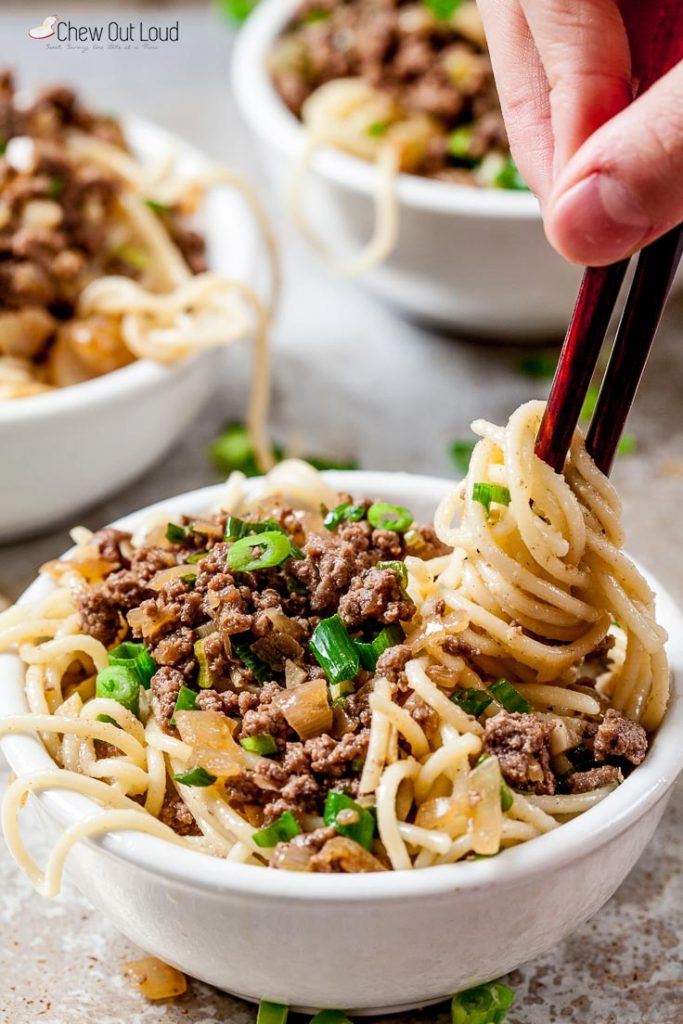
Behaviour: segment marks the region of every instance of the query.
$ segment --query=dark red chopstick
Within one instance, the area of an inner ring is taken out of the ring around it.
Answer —
[[[609,363],[603,381],[591,424],[587,436],[587,449],[603,473],[609,473],[626,420],[640,382],[683,249],[683,225],[674,229],[646,248],[639,257],[633,281],[618,329]]]

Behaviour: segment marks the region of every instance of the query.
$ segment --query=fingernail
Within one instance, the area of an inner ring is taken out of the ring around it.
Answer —
[[[653,227],[650,217],[638,199],[619,181],[608,174],[595,173],[572,187],[557,203],[553,215],[555,230],[569,256],[577,254],[582,262],[602,261],[623,256],[635,249],[648,237]]]

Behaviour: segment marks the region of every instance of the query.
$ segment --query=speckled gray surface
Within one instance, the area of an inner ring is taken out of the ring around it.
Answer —
[[[364,467],[449,474],[446,440],[466,435],[469,421],[479,414],[502,421],[520,401],[539,393],[539,386],[518,372],[519,350],[473,345],[433,334],[398,320],[358,290],[326,280],[298,242],[287,235],[285,242],[286,297],[275,337],[276,368],[273,425],[280,438],[298,437],[306,449],[329,455],[358,457]],[[621,890],[598,916],[546,956],[521,968],[509,978],[518,994],[512,1024],[683,1024],[683,787],[680,783],[657,836]],[[4,1024],[152,1024],[246,1024],[254,1020],[254,1008],[193,981],[186,996],[172,1004],[148,1005],[119,974],[120,964],[141,954],[88,907],[69,880],[57,901],[41,902],[15,868],[0,843],[0,1021]],[[260,170],[232,108],[227,86],[230,36],[201,3],[165,5],[161,17],[180,18],[181,40],[174,52],[49,52],[28,39],[25,29],[45,15],[44,3],[0,4],[0,64],[10,59],[26,84],[42,79],[71,79],[106,108],[127,110],[150,117],[258,177]],[[683,602],[683,558],[678,511],[683,505],[683,308],[679,299],[669,310],[629,425],[638,438],[638,453],[619,462],[613,476],[623,495],[630,550]],[[242,413],[248,361],[246,351],[232,351],[225,386],[182,445],[145,479],[80,519],[93,527],[159,498],[213,481],[204,453],[207,441],[223,421]],[[32,577],[38,565],[67,546],[65,528],[36,540],[0,549],[0,591],[15,597]],[[69,17],[112,17],[111,8],[83,2],[69,4]],[[447,1018],[439,1008],[400,1018],[439,1024]],[[33,848],[40,850],[40,831],[30,818],[26,832]],[[160,12],[147,3],[144,16],[152,19]],[[130,7],[116,3],[117,16]]]

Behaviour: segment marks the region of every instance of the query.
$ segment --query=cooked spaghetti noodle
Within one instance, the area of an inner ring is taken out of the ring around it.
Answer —
[[[78,531],[71,555],[43,567],[55,587],[37,602],[19,604],[0,615],[0,650],[16,650],[26,667],[28,713],[0,719],[0,734],[37,733],[56,762],[54,769],[16,780],[3,805],[3,828],[12,853],[41,892],[56,893],[67,851],[82,838],[118,830],[143,831],[234,862],[305,871],[400,870],[447,864],[533,840],[604,800],[645,756],[648,739],[666,712],[669,680],[664,644],[650,589],[624,552],[619,502],[613,487],[593,464],[577,429],[563,474],[556,473],[533,454],[543,403],[533,401],[516,411],[505,428],[480,421],[468,477],[438,506],[434,529],[416,527],[408,509],[337,495],[309,465],[286,461],[248,488],[236,473],[224,491],[219,510],[165,525],[157,518],[135,533]],[[43,872],[30,859],[19,834],[18,817],[25,795],[63,787],[92,797],[103,809],[65,832]]]

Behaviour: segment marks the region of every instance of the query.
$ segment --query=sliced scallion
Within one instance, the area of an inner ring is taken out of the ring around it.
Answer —
[[[140,714],[140,685],[137,675],[130,669],[121,665],[110,665],[98,673],[96,680],[96,697],[114,700],[133,713],[137,718]]]
[[[502,166],[495,175],[491,183],[494,188],[522,191],[529,191],[528,187],[521,175],[517,166],[510,156],[508,157]]]
[[[509,987],[499,982],[495,981],[475,987],[455,995],[452,1000],[451,1007],[451,1016],[452,1024],[502,1024],[514,1000],[514,993]]]
[[[186,558],[186,564],[195,564],[199,562],[208,556],[209,552],[205,551],[197,551],[192,554]]]
[[[194,644],[193,648],[195,657],[198,663],[199,670],[196,682],[199,689],[207,689],[211,687],[211,674],[207,656],[204,647],[204,638],[200,638]]]
[[[237,658],[250,669],[257,681],[261,683],[265,681],[271,673],[269,666],[250,650],[249,641],[237,641],[233,636],[232,641],[232,649]]]
[[[156,664],[143,644],[129,641],[122,643],[108,653],[108,660],[110,665],[126,667],[137,677],[140,685],[147,689],[149,688],[151,679],[157,670]]]
[[[188,537],[188,528],[175,523],[169,522],[167,525],[165,535],[166,539],[171,543],[180,544]]]
[[[186,772],[173,775],[174,780],[183,785],[199,787],[207,787],[211,785],[216,781],[216,777],[212,775],[200,766],[198,766]]]
[[[458,473],[463,477],[467,475],[472,454],[476,445],[476,441],[467,439],[456,440],[451,443],[449,451],[451,459]]]
[[[275,531],[268,531],[252,536],[243,537],[232,545],[227,556],[227,566],[235,571],[242,572],[250,572],[278,566],[292,556],[292,546],[290,540],[285,534]],[[262,548],[262,553],[254,557],[252,548]]]
[[[402,533],[406,532],[414,521],[413,515],[407,508],[384,503],[375,503],[368,508],[367,519],[374,528]]]
[[[423,4],[434,14],[437,19],[442,20],[449,20],[455,12],[462,4],[463,0],[422,0]]]
[[[485,691],[475,688],[466,688],[457,690],[450,695],[450,700],[468,714],[478,719],[483,712],[493,701],[492,696]]]
[[[389,126],[389,122],[385,121],[377,121],[370,124],[367,129],[367,132],[370,137],[380,137],[387,133]]]
[[[511,498],[509,489],[505,486],[493,483],[479,482],[473,483],[472,499],[482,504],[488,513],[492,502],[503,505],[509,505]]]
[[[501,780],[500,789],[501,807],[503,812],[506,813],[513,806],[513,793],[503,778]]]
[[[405,563],[399,560],[391,560],[389,561],[380,561],[376,564],[378,569],[390,569],[396,572],[399,576],[401,581],[401,585],[404,590],[407,586],[408,582],[408,572]]]
[[[267,756],[271,754],[277,753],[278,749],[277,743],[273,736],[269,734],[264,733],[246,737],[240,739],[240,743],[243,748],[248,751],[263,756]]]
[[[375,817],[371,812],[357,803],[345,793],[333,790],[327,794],[323,815],[325,824],[334,828],[343,835],[369,850],[371,847],[375,832]]]
[[[488,687],[489,692],[502,706],[507,711],[511,713],[529,713],[533,711],[533,705],[507,680],[502,678]]]
[[[323,521],[324,527],[329,530],[335,530],[343,522],[357,522],[363,519],[366,513],[366,508],[362,505],[353,505],[350,501],[337,506],[326,514]]]
[[[261,830],[254,833],[252,837],[257,846],[264,848],[270,848],[275,846],[280,842],[287,842],[295,836],[299,834],[301,830],[297,821],[291,812],[285,811],[278,819],[269,826]]]
[[[152,198],[147,198],[143,201],[149,209],[158,214],[164,214],[169,212],[171,208],[168,204],[164,203]]]
[[[311,650],[331,682],[336,683],[354,679],[359,670],[360,664],[359,652],[339,615],[335,615],[320,622],[314,631],[309,644]]]
[[[386,627],[370,642],[354,641],[360,657],[360,662],[366,670],[374,672],[380,655],[386,650],[403,642],[405,635],[400,625],[396,623]]]
[[[180,711],[196,710],[196,705],[197,693],[188,687],[182,685],[179,691],[174,710],[173,716],[170,721],[170,725],[175,725],[175,714]]]

